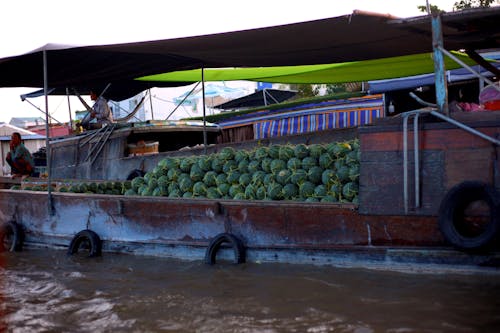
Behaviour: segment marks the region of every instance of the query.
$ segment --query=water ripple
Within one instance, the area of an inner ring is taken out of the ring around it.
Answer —
[[[198,332],[271,333],[292,332],[321,333],[325,332],[360,333],[384,332],[399,333],[469,332],[496,333],[500,323],[500,280],[489,276],[462,277],[380,273],[375,271],[345,270],[313,266],[274,265],[223,265],[207,266],[200,262],[184,262],[154,258],[107,255],[96,260],[66,258],[62,252],[26,252],[0,254],[0,259],[7,264],[0,268],[0,332],[138,332]]]
[[[4,316],[4,324],[13,332],[28,332],[65,331],[68,327],[72,327],[71,332],[99,332],[103,331],[129,328],[134,324],[134,320],[122,321],[114,311],[115,305],[110,299],[96,296],[88,300],[74,290],[67,289],[65,285],[58,281],[55,276],[47,272],[34,271],[28,272],[19,272],[12,269],[7,275],[4,270],[1,278],[4,284],[3,293],[5,305]],[[83,277],[82,273],[68,275],[72,278]]]

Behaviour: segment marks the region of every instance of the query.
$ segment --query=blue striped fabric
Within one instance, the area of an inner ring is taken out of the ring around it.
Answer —
[[[260,139],[288,135],[298,134],[329,129],[336,129],[360,126],[371,123],[373,119],[383,117],[383,106],[366,109],[356,109],[328,112],[305,115],[293,116],[286,118],[264,120],[254,123],[254,133],[255,139]]]
[[[267,121],[307,115],[313,115],[339,111],[343,111],[357,109],[366,109],[381,108],[383,104],[383,95],[369,95],[365,96],[339,100],[331,100],[314,103],[304,104],[273,110],[262,110],[246,114],[233,116],[217,122],[222,129],[251,125],[263,121]]]

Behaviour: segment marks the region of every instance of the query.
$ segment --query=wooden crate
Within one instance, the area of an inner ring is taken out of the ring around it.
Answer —
[[[159,142],[155,141],[156,142],[150,142],[140,141],[135,144],[128,144],[129,154],[129,156],[146,155],[153,154],[157,154],[159,150]]]

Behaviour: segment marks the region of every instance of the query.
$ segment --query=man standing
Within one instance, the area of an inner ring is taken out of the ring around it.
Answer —
[[[26,177],[32,175],[34,168],[34,163],[31,154],[21,141],[21,136],[19,132],[14,132],[11,136],[10,146],[10,150],[6,157],[6,162],[10,165],[11,169],[11,173],[13,178],[18,177]]]

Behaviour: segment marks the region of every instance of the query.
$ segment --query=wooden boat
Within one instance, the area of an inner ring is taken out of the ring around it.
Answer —
[[[24,245],[68,248],[75,252],[75,234],[93,232],[96,238],[84,234],[83,238],[94,244],[93,254],[101,251],[107,251],[213,261],[218,248],[214,241],[228,242],[235,253],[220,254],[238,263],[246,260],[369,266],[405,265],[409,263],[439,264],[450,269],[459,266],[495,265],[500,257],[496,246],[481,254],[458,251],[449,245],[439,226],[439,211],[448,190],[457,184],[469,184],[471,179],[482,184],[491,184],[498,179],[495,153],[498,148],[451,125],[426,119],[419,135],[422,168],[421,203],[416,207],[413,194],[409,195],[406,213],[403,193],[404,183],[401,119],[383,121],[379,124],[359,129],[361,147],[360,204],[190,199],[172,199],[164,197],[133,197],[93,194],[53,193],[52,212],[48,207],[48,195],[44,192],[1,190],[0,203],[3,222],[16,221],[16,226],[23,226],[14,235],[18,243],[22,233]],[[500,135],[500,118],[497,112],[485,112],[462,121],[491,136]],[[486,198],[493,202],[487,215],[495,229],[498,222],[498,196]],[[464,233],[462,243],[454,244],[468,250],[467,240],[476,241],[484,236]],[[492,237],[489,232],[488,240],[472,249],[491,245]],[[414,165],[413,159],[409,164],[412,170]]]
[[[487,111],[446,117],[434,107],[403,113],[401,117],[382,119],[369,126],[360,127],[357,132],[361,150],[359,203],[320,203],[271,201],[122,196],[99,194],[52,193],[0,189],[0,219],[4,224],[2,239],[9,240],[8,249],[19,250],[22,246],[63,248],[73,255],[85,247],[89,256],[95,256],[108,251],[113,252],[172,257],[184,259],[203,260],[211,264],[219,258],[226,258],[236,263],[243,261],[330,264],[341,266],[405,268],[437,267],[442,271],[460,269],[496,272],[500,259],[497,240],[500,214],[498,143],[500,132],[500,111]],[[443,106],[442,100],[438,98],[438,108]],[[408,120],[414,121],[408,129]]]

